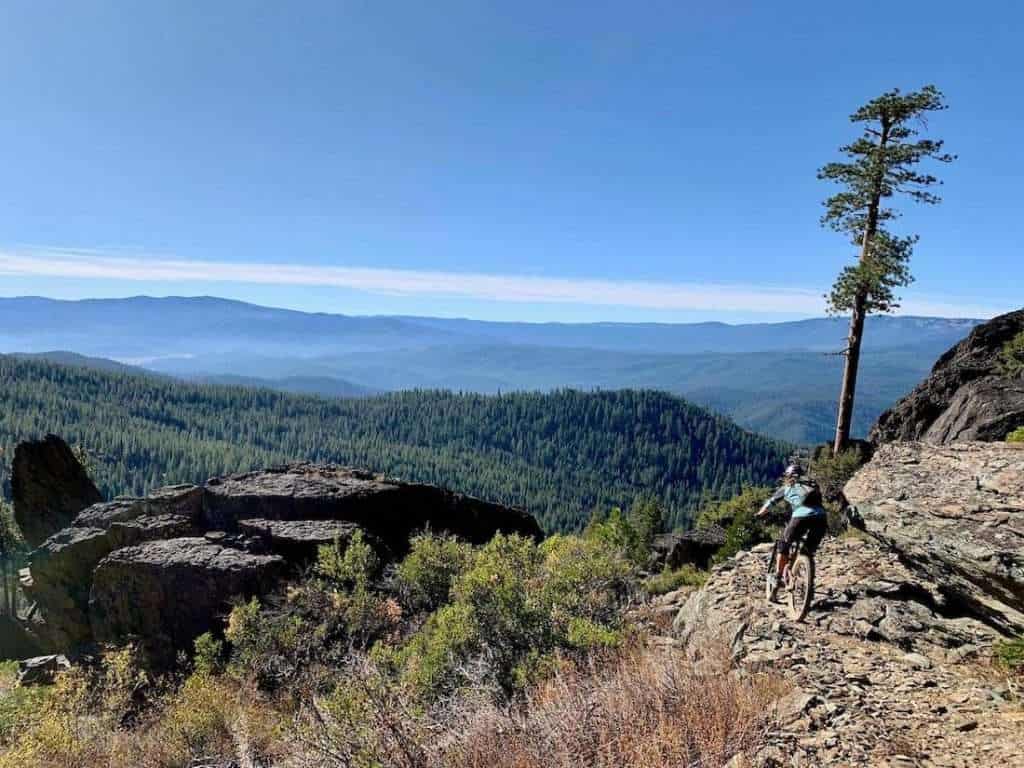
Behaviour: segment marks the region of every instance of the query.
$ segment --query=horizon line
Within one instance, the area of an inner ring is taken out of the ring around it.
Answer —
[[[806,318],[826,316],[823,292],[807,287],[756,286],[725,283],[656,282],[649,280],[622,280],[389,268],[253,262],[204,261],[148,255],[125,256],[97,250],[46,247],[0,250],[0,274],[19,277],[79,279],[123,283],[212,283],[291,286],[331,287],[399,298],[427,297],[534,305],[569,305],[666,311],[778,314],[793,314],[793,306],[813,305],[817,309]],[[988,319],[1011,308],[996,308],[988,299],[930,298],[922,296],[905,300],[896,315],[953,319]],[[403,316],[399,313],[380,316]]]
[[[0,295],[0,301],[37,300],[68,304],[91,302],[116,302],[140,299],[159,301],[181,300],[185,301],[208,300],[242,305],[250,307],[307,315],[361,319],[435,320],[492,324],[582,326],[675,326],[718,325],[731,327],[777,325],[826,320],[847,320],[849,315],[813,315],[797,319],[735,322],[719,320],[671,321],[627,321],[605,320],[583,321],[559,320],[489,320],[460,315],[445,316],[402,313],[378,313],[368,314],[314,311],[310,311],[210,294],[169,294],[161,295],[142,293],[111,297],[86,297],[70,299],[37,294]],[[936,315],[885,313],[868,315],[868,320],[879,318],[911,320],[940,320],[954,322],[983,322],[991,318],[962,315]]]

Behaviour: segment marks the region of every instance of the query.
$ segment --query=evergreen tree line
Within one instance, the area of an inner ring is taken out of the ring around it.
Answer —
[[[702,498],[730,496],[743,487],[775,479],[788,447],[745,431],[727,420],[663,392],[640,390],[503,394],[492,396],[435,391],[408,391],[361,399],[329,399],[251,388],[192,384],[156,376],[109,372],[0,355],[0,483],[9,495],[9,465],[16,442],[54,432],[87,453],[96,482],[106,497],[143,494],[163,484],[203,481],[214,476],[302,459],[363,467],[413,481],[432,483],[531,511],[548,531],[581,530],[594,509],[629,505],[642,496],[654,498],[665,508],[667,527],[687,526]]]

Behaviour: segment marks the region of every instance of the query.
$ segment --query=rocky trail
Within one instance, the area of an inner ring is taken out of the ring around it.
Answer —
[[[717,567],[704,587],[688,596],[674,622],[675,642],[693,656],[725,643],[744,672],[770,671],[782,676],[795,687],[777,706],[776,725],[758,751],[736,765],[773,766],[878,766],[936,768],[1024,765],[1024,711],[1021,694],[990,662],[993,644],[1019,628],[1018,600],[1024,596],[1024,534],[1016,528],[1024,514],[1019,488],[992,478],[1024,478],[1024,451],[1002,446],[927,447],[916,443],[886,448],[848,489],[857,492],[869,531],[900,531],[922,514],[905,491],[938,468],[921,502],[941,510],[946,527],[901,545],[900,536],[856,532],[827,540],[817,554],[818,575],[815,602],[803,623],[792,622],[783,604],[768,605],[762,590],[771,545],[762,545]],[[976,583],[968,578],[983,569],[1000,571],[1002,578]]]
[[[778,706],[778,726],[750,763],[761,766],[895,766],[903,767],[1006,766],[1024,765],[1024,710],[985,659],[997,635],[984,624],[968,617],[946,617],[934,611],[927,585],[917,579],[892,555],[871,542],[849,538],[828,541],[818,553],[819,581],[815,602],[803,623],[792,622],[783,604],[768,605],[763,596],[764,573],[771,547],[766,545],[741,554],[716,570],[707,587],[691,597],[677,620],[682,644],[696,651],[725,641],[743,669],[781,673],[795,688]]]

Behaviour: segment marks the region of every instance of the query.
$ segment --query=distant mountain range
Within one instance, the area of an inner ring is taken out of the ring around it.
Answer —
[[[52,360],[52,350],[67,350],[83,357],[76,364],[129,365],[192,380],[273,388],[329,396],[355,396],[400,389],[437,388],[487,393],[502,391],[641,387],[666,390],[723,412],[745,427],[797,443],[828,439],[834,416],[846,322],[839,317],[767,324],[563,323],[518,323],[412,317],[358,317],[277,309],[217,298],[136,298],[66,301],[29,297],[0,300],[0,352],[45,353]],[[926,374],[937,357],[969,332],[980,320],[912,317],[874,317],[869,320],[854,429],[863,434],[880,412],[912,387]]]

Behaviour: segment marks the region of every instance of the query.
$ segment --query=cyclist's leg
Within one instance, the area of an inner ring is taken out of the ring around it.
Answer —
[[[790,550],[793,543],[800,535],[802,526],[802,518],[791,517],[779,540],[778,545],[779,556],[778,561],[778,575],[781,581],[783,577],[788,563]]]
[[[818,515],[813,517],[807,518],[808,522],[807,531],[805,542],[806,551],[813,557],[828,531],[828,524],[826,515]]]

